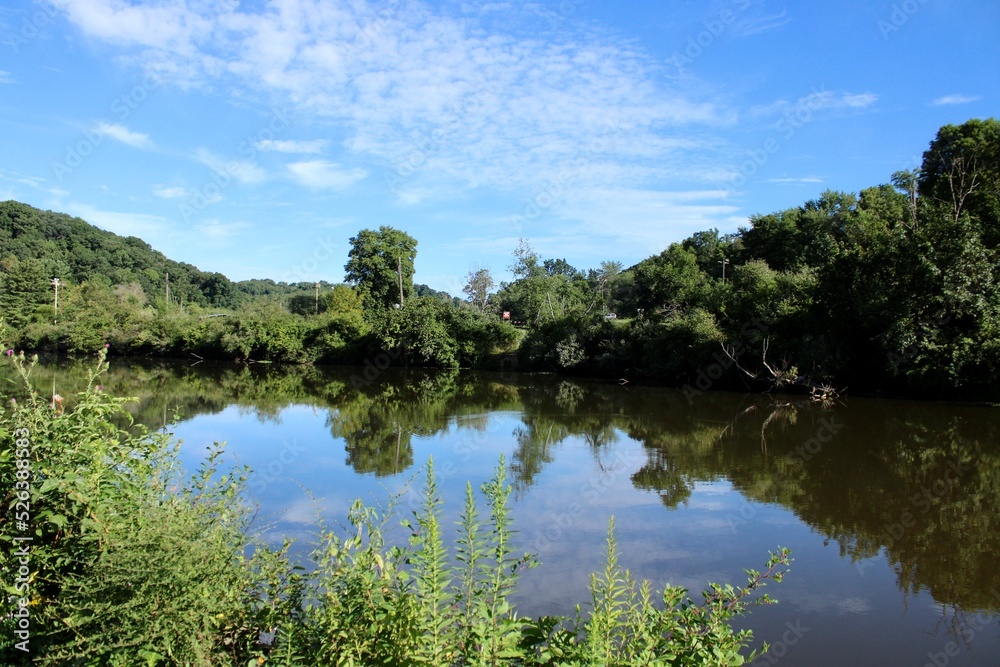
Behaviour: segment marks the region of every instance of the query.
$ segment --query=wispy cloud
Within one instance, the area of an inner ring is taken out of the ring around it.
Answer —
[[[179,187],[158,187],[153,190],[153,194],[164,199],[179,199],[188,197],[191,193],[187,188]]]
[[[346,149],[385,165],[389,171],[409,174],[430,168],[463,187],[531,188],[606,136],[610,120],[619,127],[614,148],[601,158],[616,167],[622,185],[636,182],[650,166],[682,169],[686,157],[670,141],[690,136],[692,128],[730,126],[738,120],[736,114],[725,106],[670,89],[658,76],[659,63],[635,45],[577,23],[556,41],[539,41],[531,33],[484,31],[475,18],[417,2],[382,7],[344,0],[291,0],[263,5],[227,3],[122,4],[116,0],[65,0],[68,18],[90,36],[138,48],[137,62],[180,85],[230,89],[238,96],[250,87],[282,100],[294,108],[344,129]],[[312,153],[320,148],[312,142],[272,141],[261,150]],[[304,179],[320,167],[307,162]],[[505,4],[490,9],[504,12]]]
[[[137,236],[148,242],[153,242],[168,228],[167,221],[159,216],[103,210],[88,204],[72,202],[66,202],[65,207],[67,212],[80,217],[89,223],[122,236]]]
[[[218,156],[204,148],[200,148],[195,151],[195,158],[219,174],[228,175],[243,184],[257,184],[266,180],[268,174],[253,160],[244,160],[226,159]]]
[[[15,83],[15,81],[10,73],[4,70],[0,70],[0,84],[11,84]]]
[[[970,103],[981,99],[981,96],[973,96],[958,94],[953,94],[938,98],[931,102],[931,106],[937,106],[958,105]]]
[[[776,177],[767,179],[766,182],[778,184],[816,184],[825,182],[821,178],[813,176],[807,176],[805,177]]]
[[[791,22],[791,17],[785,9],[779,13],[768,15],[751,14],[736,24],[735,29],[736,34],[743,37],[755,35],[781,27]]]
[[[40,189],[44,189],[46,185],[46,179],[34,176],[26,175],[15,172],[10,172],[0,169],[0,179],[9,180],[23,185],[27,185],[33,188]]]
[[[323,139],[315,140],[262,140],[255,143],[255,149],[262,151],[268,151],[295,154],[319,154],[325,152],[329,144],[329,140]]]
[[[195,230],[197,234],[205,236],[214,241],[225,240],[237,235],[253,226],[248,223],[240,221],[234,222],[226,222],[214,219],[201,223]]]
[[[863,93],[859,94],[844,94],[834,106],[840,106],[854,108],[866,108],[875,103],[878,99],[878,95],[871,93]]]
[[[135,132],[131,131],[123,125],[104,122],[98,124],[98,130],[104,134],[116,140],[136,148],[147,149],[152,147],[153,143],[147,134]]]
[[[368,172],[358,168],[343,169],[334,163],[322,160],[313,160],[289,164],[288,168],[293,178],[301,184],[311,188],[341,190],[345,189],[366,177]]]
[[[833,91],[820,88],[815,90],[808,95],[799,98],[793,102],[787,99],[780,99],[768,104],[755,106],[749,109],[748,113],[750,117],[761,118],[778,115],[783,115],[795,109],[807,109],[811,112],[828,110],[863,109],[870,107],[878,101],[879,96],[873,92],[853,93],[845,91]]]

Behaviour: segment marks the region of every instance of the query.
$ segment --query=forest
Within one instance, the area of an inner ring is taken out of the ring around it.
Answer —
[[[512,252],[511,281],[497,284],[487,269],[470,272],[462,299],[413,283],[417,239],[393,227],[361,230],[351,239],[343,283],[284,283],[266,279],[237,282],[164,257],[139,238],[122,238],[74,218],[11,201],[0,203],[0,313],[6,330],[1,337],[17,348],[51,354],[85,355],[107,345],[114,355],[192,357],[230,361],[520,369],[676,385],[691,393],[723,388],[995,399],[1000,378],[1000,293],[996,272],[1000,240],[1000,120],[975,120],[939,128],[918,168],[891,173],[889,182],[854,193],[826,191],[796,208],[752,216],[735,234],[701,231],[630,267],[611,259],[583,271],[558,258],[542,258],[525,240]],[[58,311],[54,297],[53,278],[58,278]]]

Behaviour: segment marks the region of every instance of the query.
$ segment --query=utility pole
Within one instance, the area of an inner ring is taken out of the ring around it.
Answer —
[[[52,279],[52,283],[54,287],[54,325],[57,321],[58,315],[58,288],[60,284],[60,281],[58,277]]]
[[[726,272],[726,266],[730,263],[730,259],[725,258],[719,262],[722,266],[722,276],[723,284],[725,284],[726,278],[725,276]]]
[[[401,257],[397,257],[397,269],[399,289],[399,302],[401,308],[403,304],[403,284],[401,272]]]

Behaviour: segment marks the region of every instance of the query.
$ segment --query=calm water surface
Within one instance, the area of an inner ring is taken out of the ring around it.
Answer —
[[[181,419],[170,429],[183,440],[183,457],[192,468],[213,441],[228,441],[228,460],[255,469],[249,488],[260,505],[259,525],[269,542],[294,536],[306,550],[320,517],[331,523],[342,521],[355,497],[377,503],[402,490],[402,514],[415,497],[404,489],[433,455],[446,505],[446,525],[457,515],[467,479],[479,486],[505,455],[514,489],[513,516],[523,549],[537,553],[542,566],[524,573],[517,601],[522,614],[573,613],[574,604],[587,600],[587,575],[601,566],[608,519],[614,514],[623,563],[638,576],[701,590],[707,581],[743,583],[743,568],[761,568],[770,549],[791,547],[795,561],[786,581],[768,589],[781,603],[757,609],[745,622],[773,651],[756,664],[809,665],[1000,665],[1000,408],[851,398],[826,408],[796,398],[713,393],[689,397],[675,390],[572,381],[549,376],[384,371],[368,383],[358,369],[321,370],[172,365],[125,365],[118,361],[102,381],[109,391],[140,397],[133,410],[138,421],[160,428],[177,409]],[[81,366],[38,368],[37,383],[69,395],[83,382]]]

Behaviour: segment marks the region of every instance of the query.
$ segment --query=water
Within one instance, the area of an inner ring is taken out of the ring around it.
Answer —
[[[711,393],[692,397],[676,390],[566,380],[552,376],[383,371],[368,380],[360,370],[153,364],[126,366],[119,361],[101,381],[108,391],[140,397],[131,410],[138,421],[160,428],[177,408],[182,416],[171,429],[183,442],[183,460],[192,468],[213,441],[228,441],[227,460],[255,469],[249,489],[260,505],[257,527],[270,543],[294,536],[304,554],[320,520],[341,522],[355,497],[376,504],[401,491],[400,518],[415,504],[419,468],[433,455],[445,501],[446,526],[456,517],[467,480],[482,484],[504,454],[515,490],[512,512],[522,548],[538,554],[542,566],[524,573],[517,600],[521,614],[572,613],[575,603],[587,601],[587,575],[602,566],[608,518],[614,515],[623,565],[658,585],[669,582],[700,592],[707,581],[744,583],[743,568],[761,568],[770,549],[791,547],[795,561],[786,581],[768,589],[781,603],[756,609],[743,623],[774,648],[758,665],[1000,665],[1000,458],[1000,408],[853,398],[825,407],[798,398]],[[39,368],[38,385],[68,395],[84,382],[84,370],[78,366]]]

